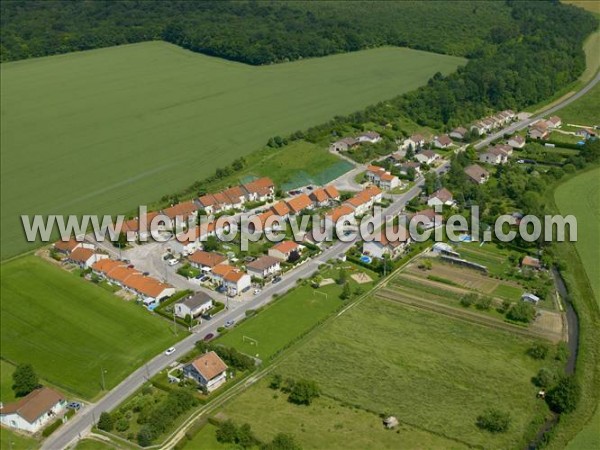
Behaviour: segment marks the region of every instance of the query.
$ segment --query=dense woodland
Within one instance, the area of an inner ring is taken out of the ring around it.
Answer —
[[[383,45],[399,45],[438,52],[467,56],[471,61],[447,78],[438,73],[422,88],[352,115],[295,135],[314,141],[344,125],[371,122],[384,124],[400,116],[407,116],[421,125],[442,128],[467,123],[486,114],[489,110],[520,109],[548,98],[575,80],[586,67],[582,42],[597,26],[597,20],[584,10],[557,2],[541,1],[509,2],[295,2],[220,1],[150,2],[128,1],[5,1],[0,4],[2,61],[7,61],[154,39],[164,39],[195,51],[253,64],[265,64],[355,50]]]

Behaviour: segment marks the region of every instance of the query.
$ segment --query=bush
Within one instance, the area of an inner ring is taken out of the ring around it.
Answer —
[[[534,307],[531,304],[524,302],[514,304],[507,313],[507,318],[514,321],[526,323],[530,323],[535,317],[536,312]]]
[[[491,408],[482,414],[477,417],[476,424],[479,428],[488,431],[492,433],[503,433],[507,431],[510,425],[511,420],[510,413],[501,411]]]
[[[281,375],[279,374],[274,374],[271,379],[269,386],[271,389],[275,389],[276,390],[280,389],[283,380]]]
[[[120,432],[123,432],[129,429],[129,422],[126,418],[122,418],[118,420],[117,421],[115,425],[115,429]]]
[[[460,300],[460,304],[465,307],[469,307],[475,303],[478,299],[478,298],[477,294],[471,293],[469,294],[463,295]]]
[[[114,422],[112,416],[107,412],[102,412],[100,415],[97,426],[100,430],[111,432],[114,426]]]
[[[271,443],[261,445],[261,450],[301,450],[301,446],[297,442],[293,436],[288,434],[282,433],[278,433],[273,439]]]
[[[148,425],[144,425],[140,430],[137,435],[137,441],[140,446],[145,447],[149,446],[151,445],[154,438],[154,434],[150,426]]]
[[[491,297],[483,296],[478,298],[475,304],[476,308],[480,310],[489,310],[491,306],[492,302],[492,301]]]
[[[302,379],[295,383],[289,394],[288,400],[292,403],[306,405],[310,405],[313,399],[319,397],[320,393],[319,387],[316,382]]]
[[[49,436],[57,429],[62,425],[62,420],[58,419],[49,425],[42,431],[42,435],[43,437],[47,437]]]
[[[32,365],[30,364],[19,364],[16,368],[12,375],[13,381],[12,389],[17,397],[21,397],[25,396],[40,386],[38,377]]]
[[[549,350],[549,347],[545,344],[541,343],[537,343],[530,347],[527,351],[528,355],[537,360],[541,360],[545,359],[548,354]]]
[[[547,368],[541,368],[536,375],[532,379],[533,384],[538,387],[547,389],[554,385],[555,381],[556,381],[556,377],[555,373],[551,370]]]
[[[551,410],[557,413],[569,413],[575,410],[578,404],[581,394],[581,389],[577,381],[573,377],[563,376],[558,382],[556,386],[547,392],[545,399]]]
[[[560,342],[558,345],[555,357],[555,359],[562,362],[566,362],[569,356],[569,350],[567,344],[564,342]]]

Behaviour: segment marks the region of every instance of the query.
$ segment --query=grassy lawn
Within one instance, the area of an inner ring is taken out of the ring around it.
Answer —
[[[536,390],[530,380],[541,364],[524,354],[533,341],[509,334],[469,324],[433,314],[414,310],[372,298],[349,311],[312,338],[276,369],[284,376],[301,377],[316,380],[327,395],[372,412],[394,414],[403,422],[451,439],[486,448],[523,448],[524,435],[533,432],[532,421],[547,413],[546,405],[535,398]],[[512,421],[509,431],[505,434],[494,435],[479,430],[475,425],[476,416],[491,405],[511,413]],[[552,361],[543,362],[552,365]]]
[[[138,366],[182,337],[173,336],[170,323],[149,315],[147,311],[136,305],[125,301],[36,257],[28,256],[1,265],[1,278],[2,313],[1,321],[2,357],[13,362],[28,362],[32,364],[40,376],[55,385],[86,399],[94,398],[101,390],[101,369],[106,369],[105,380],[107,389],[113,387]]]
[[[598,84],[587,93],[586,95],[557,112],[565,124],[569,123],[571,124],[587,126],[591,126],[600,124],[600,84]]]
[[[232,450],[237,448],[235,444],[222,444],[217,441],[216,434],[217,427],[209,423],[207,423],[194,437],[193,439],[186,444],[185,449],[194,450]]]
[[[34,439],[14,432],[2,427],[0,430],[0,450],[31,450],[39,448],[39,443]]]
[[[114,450],[120,448],[110,443],[102,442],[98,440],[89,439],[85,439],[80,441],[75,448],[75,450]]]
[[[0,360],[0,399],[3,403],[7,403],[12,402],[16,398],[12,389],[13,380],[12,379],[12,375],[15,369],[15,366],[3,360]]]
[[[508,285],[504,284],[501,284],[496,287],[492,293],[493,296],[501,297],[510,300],[516,301],[520,300],[524,290],[523,288]]]
[[[223,413],[238,424],[249,422],[260,440],[269,441],[280,431],[293,434],[303,449],[405,449],[409,448],[430,449],[459,449],[467,447],[459,443],[413,427],[403,424],[393,431],[385,430],[380,417],[376,414],[340,402],[323,395],[308,407],[294,405],[288,402],[285,394],[268,389],[268,380],[262,382],[243,393],[224,408]],[[212,427],[204,430],[185,448],[212,449],[226,448],[218,443],[214,437],[216,428]],[[202,438],[210,445],[200,443]],[[192,445],[198,441],[198,448]]]
[[[598,184],[600,177],[600,167],[579,175],[559,186],[555,193],[555,201],[562,215],[572,214],[576,216],[578,228],[578,240],[575,244],[595,294],[596,300],[600,303],[600,248],[600,188]]]
[[[190,52],[170,44],[155,41],[2,64],[2,132],[0,143],[2,147],[2,259],[32,247],[24,242],[18,214],[116,213],[128,211],[192,184],[241,156],[245,156],[265,145],[269,137],[286,134],[325,122],[335,115],[347,114],[421,86],[437,72],[449,74],[466,61],[462,58],[394,47],[387,47],[275,65],[250,66]]]
[[[302,285],[296,288],[255,316],[247,320],[217,340],[217,342],[234,347],[240,351],[252,355],[257,355],[261,359],[266,360],[282,349],[289,343],[301,336],[315,325],[343,306],[346,302],[338,298],[343,289],[338,284],[332,284],[316,289],[308,285]],[[337,270],[331,270],[322,274],[324,278],[330,277],[337,278]],[[348,273],[359,272],[364,272],[368,270],[345,264],[356,269]],[[372,287],[372,282],[361,285],[365,291]],[[253,344],[250,340],[243,341],[245,336],[258,341],[258,345]],[[357,285],[354,281],[349,281],[354,290]],[[375,281],[375,275],[370,274]]]

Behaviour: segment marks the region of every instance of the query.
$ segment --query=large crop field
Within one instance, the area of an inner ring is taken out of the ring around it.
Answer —
[[[284,360],[276,370],[285,377],[308,378],[318,382],[325,396],[376,414],[393,414],[410,429],[414,427],[448,440],[445,447],[472,445],[487,448],[523,448],[523,435],[530,429],[531,422],[547,411],[546,405],[535,398],[536,390],[530,380],[541,365],[553,364],[550,360],[540,363],[527,356],[526,351],[532,340],[427,312],[418,311],[374,297],[351,309],[312,337],[297,351]],[[292,422],[295,413],[277,402],[260,412],[263,400],[253,398],[261,388],[255,386],[255,393],[240,397],[225,408],[226,415],[249,422],[264,439],[279,431],[294,432],[306,448],[318,448],[319,437],[325,441],[336,438],[329,428],[319,429],[308,419]],[[508,433],[495,435],[479,430],[475,425],[476,416],[490,405],[511,413],[512,423]],[[283,412],[279,430],[269,421],[262,420],[271,408]],[[345,424],[340,432],[346,432],[348,424],[341,415],[339,423]],[[265,400],[273,395],[263,389],[262,396]],[[308,415],[321,413],[317,408]],[[417,444],[406,448],[423,448]],[[388,446],[382,439],[381,448]],[[300,424],[306,424],[306,434]]]
[[[337,114],[346,114],[420,86],[436,72],[451,73],[465,59],[400,48],[384,48],[261,67],[249,66],[193,53],[163,42],[150,42],[3,64],[1,68],[2,167],[1,172],[2,202],[2,258],[27,250],[19,225],[18,214],[118,213],[132,210],[139,204],[153,201],[203,178],[238,157],[259,149],[271,136],[282,135],[324,122]]]
[[[2,357],[15,363],[26,362],[31,363],[42,378],[59,387],[87,399],[92,398],[101,391],[101,369],[105,370],[105,381],[107,389],[113,387],[138,366],[177,340],[173,334],[170,324],[150,315],[142,308],[127,302],[36,257],[28,256],[3,264],[1,268],[1,280],[2,313],[1,318]]]

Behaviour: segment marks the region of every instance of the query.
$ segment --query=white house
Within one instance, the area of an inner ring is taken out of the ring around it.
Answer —
[[[410,243],[410,236],[407,230],[403,226],[391,227],[387,231],[383,229],[370,240],[363,242],[363,253],[367,254],[373,257],[382,259],[385,254],[389,255],[393,259],[401,255]]]
[[[415,160],[422,164],[432,165],[435,161],[439,159],[439,155],[436,153],[430,150],[423,150],[415,155]]]
[[[185,377],[193,379],[201,386],[207,389],[208,393],[213,391],[226,382],[227,376],[227,366],[219,356],[213,351],[204,354],[190,363],[184,366],[183,371]]]
[[[369,181],[378,186],[382,189],[387,190],[393,189],[400,186],[400,181],[398,177],[385,170],[383,167],[371,165],[367,167],[366,175]]]
[[[449,137],[457,140],[464,140],[468,132],[467,128],[462,127],[458,127],[456,128],[450,132]]]
[[[479,161],[495,165],[504,164],[508,162],[508,154],[503,150],[499,148],[495,147],[490,147],[486,152],[479,154]]]
[[[280,265],[281,259],[272,256],[264,255],[251,262],[246,265],[246,269],[249,275],[262,279],[268,278],[282,271]]]
[[[382,139],[378,132],[368,131],[363,133],[358,136],[357,137],[358,142],[361,143],[365,142],[374,144],[380,142]]]
[[[213,300],[210,296],[203,292],[198,292],[193,295],[191,295],[182,301],[175,304],[174,309],[176,317],[184,318],[188,315],[192,317],[196,317],[204,313],[213,307]]]
[[[95,254],[94,250],[88,248],[78,247],[69,254],[68,259],[72,262],[78,264],[80,267],[91,268],[93,264],[103,259],[108,259],[108,255],[96,253]]]
[[[26,396],[14,402],[5,405],[0,403],[0,421],[2,425],[12,428],[31,433],[35,433],[41,429],[65,409],[66,403],[64,396],[57,392],[47,387],[43,387],[34,390]]]
[[[551,116],[546,122],[550,128],[557,128],[561,126],[562,124],[562,120],[557,116]]]
[[[511,137],[508,141],[508,145],[512,147],[513,148],[521,149],[525,146],[526,142],[526,141],[523,137],[519,135],[516,135]]]
[[[75,238],[71,238],[67,241],[60,240],[53,244],[55,250],[62,253],[69,254],[75,250],[81,248],[91,249],[91,250],[95,249],[95,245],[84,242],[78,242]]]
[[[240,294],[251,287],[251,276],[235,267],[225,264],[221,264],[214,267],[210,275],[216,283],[224,287],[228,294],[234,296]]]
[[[430,195],[427,202],[428,206],[434,207],[438,205],[445,206],[454,206],[456,202],[455,202],[453,198],[453,194],[446,188],[442,188]]]
[[[402,150],[407,150],[411,148],[415,151],[425,145],[426,141],[424,136],[420,134],[414,134],[408,138],[404,140],[400,148]]]
[[[476,164],[472,164],[464,169],[464,171],[468,178],[473,182],[477,184],[483,184],[488,181],[489,177],[489,173],[484,169],[480,166]]]
[[[435,137],[433,143],[436,148],[445,149],[451,146],[452,145],[452,141],[448,135],[444,134],[445,135],[437,136]]]
[[[301,246],[293,241],[285,241],[285,240],[276,244],[268,250],[268,255],[281,261],[287,261],[293,252],[300,253],[301,251]]]

